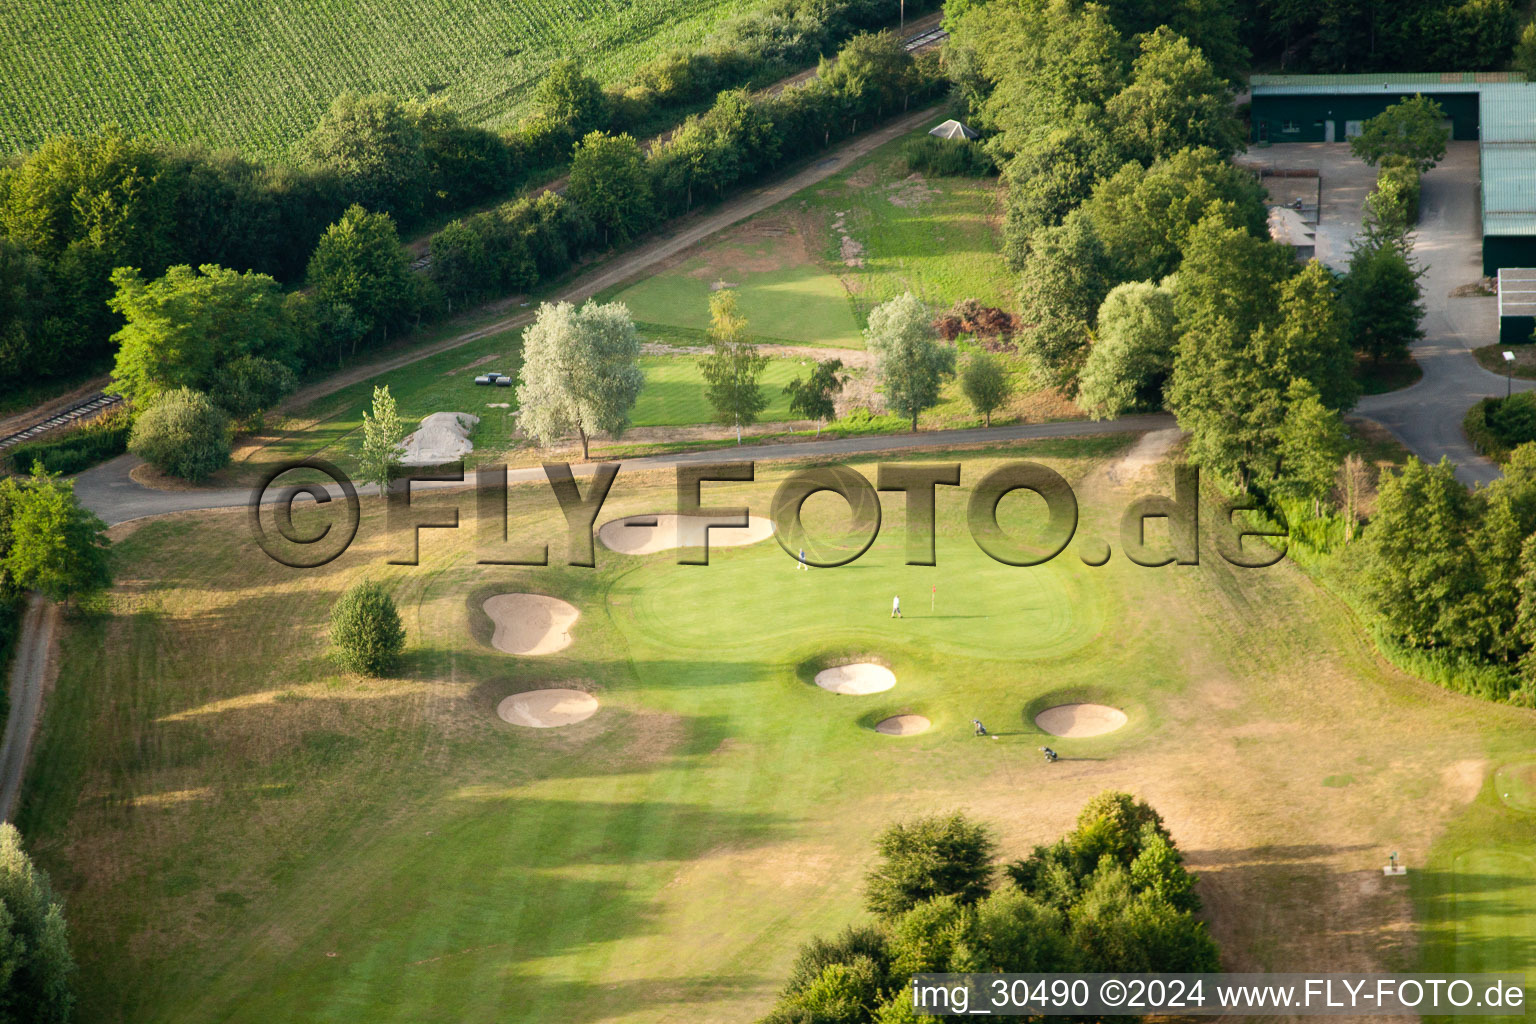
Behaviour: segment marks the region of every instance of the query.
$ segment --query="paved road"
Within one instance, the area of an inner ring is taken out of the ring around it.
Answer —
[[[1414,235],[1415,259],[1424,270],[1425,336],[1412,350],[1424,377],[1409,389],[1363,398],[1355,411],[1388,427],[1416,456],[1433,463],[1446,456],[1457,465],[1458,478],[1468,485],[1491,482],[1501,474],[1496,465],[1476,453],[1466,439],[1461,424],[1468,409],[1480,398],[1505,395],[1506,379],[1480,367],[1470,350],[1497,341],[1497,299],[1487,296],[1451,298],[1450,291],[1481,278],[1481,247],[1478,150],[1476,142],[1452,142],[1444,161],[1424,177],[1420,223]],[[1346,144],[1283,144],[1250,152],[1241,159],[1246,164],[1321,170],[1323,201],[1316,242],[1318,258],[1337,271],[1346,270],[1350,245],[1360,228],[1364,199],[1374,185],[1375,170],[1352,157]],[[1516,381],[1512,390],[1531,390],[1536,382]]]
[[[876,435],[773,444],[748,445],[622,460],[621,472],[664,470],[687,464],[696,465],[738,460],[830,459],[882,451],[906,452],[943,447],[1168,429],[1176,424],[1169,414],[1147,414],[1110,421],[1069,421],[894,435]],[[251,488],[163,491],[145,488],[129,477],[138,460],[126,455],[82,473],[76,480],[76,492],[83,504],[110,524],[166,513],[243,506],[251,499]],[[545,476],[540,467],[510,470],[509,483],[544,482]],[[572,467],[578,475],[589,474],[595,462]],[[357,488],[361,494],[376,494],[378,490],[370,485]],[[433,484],[417,484],[414,489],[432,488]],[[340,488],[332,487],[332,494],[339,497]],[[440,486],[461,487],[456,483]]]
[[[49,655],[59,614],[58,606],[38,595],[33,595],[26,609],[11,675],[10,706],[3,736],[0,740],[0,822],[12,817],[40,709]]]
[[[1444,162],[1424,177],[1421,222],[1415,234],[1415,255],[1426,272],[1422,282],[1425,297],[1424,338],[1413,347],[1413,355],[1425,374],[1419,383],[1401,391],[1363,398],[1356,411],[1383,424],[1423,459],[1433,462],[1446,455],[1457,465],[1458,478],[1470,485],[1490,483],[1502,474],[1493,462],[1477,454],[1465,437],[1461,423],[1468,409],[1481,398],[1505,395],[1507,379],[1482,368],[1470,350],[1498,341],[1497,298],[1487,296],[1451,298],[1450,291],[1481,278],[1481,245],[1477,143],[1453,143]],[[1536,388],[1536,382],[1515,380],[1512,386],[1517,392]]]

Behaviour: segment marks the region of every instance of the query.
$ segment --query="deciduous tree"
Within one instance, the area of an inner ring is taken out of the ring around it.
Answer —
[[[570,171],[568,193],[572,200],[584,207],[602,231],[605,242],[623,243],[646,230],[655,218],[650,182],[643,152],[630,134],[613,135],[592,131],[575,148]]]
[[[523,332],[523,362],[517,391],[519,428],[546,446],[575,433],[580,437],[584,458],[590,457],[589,444],[591,435],[602,432],[618,438],[629,424],[629,416],[645,379],[638,365],[640,342],[627,307],[619,303],[600,305],[590,301],[578,310],[569,303],[541,304],[535,322]]]
[[[990,427],[991,413],[1006,403],[1012,392],[1012,386],[1006,367],[995,355],[985,352],[975,352],[968,358],[961,373],[960,382],[962,392],[975,411],[984,417],[985,426]]]
[[[943,381],[954,373],[955,357],[954,350],[937,342],[928,312],[920,300],[909,292],[875,307],[871,313],[865,334],[866,346],[876,356],[878,373],[884,385],[886,403],[894,412],[911,420],[912,430],[917,431],[919,413],[937,403]]]
[[[25,1024],[67,1024],[73,1017],[74,994],[72,988],[76,967],[70,950],[62,900],[53,891],[46,874],[34,866],[21,844],[21,835],[14,826],[7,822],[0,823],[0,1019]]]
[[[741,440],[741,427],[755,422],[758,415],[768,404],[768,398],[760,385],[760,377],[768,362],[767,357],[759,354],[748,333],[748,323],[738,312],[735,291],[723,289],[710,294],[712,352],[700,359],[699,366],[706,385],[706,396],[721,423],[735,425],[738,445]]]
[[[376,385],[373,394],[371,415],[365,411],[363,415],[363,440],[359,454],[360,478],[365,482],[377,485],[382,493],[390,486],[392,471],[399,466],[404,452],[402,444],[406,431],[397,411],[396,402],[387,385]]]
[[[1351,152],[1372,166],[1388,157],[1399,158],[1412,163],[1421,173],[1429,170],[1444,158],[1451,133],[1443,107],[1421,94],[1388,106],[1382,113],[1364,121],[1360,134],[1350,140]]]

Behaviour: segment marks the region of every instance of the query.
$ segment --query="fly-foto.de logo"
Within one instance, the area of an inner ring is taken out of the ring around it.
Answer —
[[[961,486],[962,463],[878,463],[874,482],[848,465],[836,464],[797,469],[780,481],[768,502],[774,537],[788,555],[807,565],[830,569],[854,563],[875,543],[882,526],[882,491],[905,503],[905,564],[936,566],[936,516],[942,488]],[[1103,566],[1113,557],[1113,544],[1100,537],[1079,537],[1079,504],[1070,483],[1053,469],[1036,462],[1016,461],[992,467],[971,484],[965,515],[971,539],[990,558],[1013,567],[1049,563],[1071,547],[1086,566]],[[1242,523],[1237,513],[1258,511],[1259,503],[1251,497],[1207,501],[1203,514],[1198,466],[1175,465],[1173,494],[1139,496],[1126,507],[1119,519],[1118,549],[1139,566],[1199,565],[1203,527],[1219,558],[1239,568],[1263,568],[1285,557],[1285,530]],[[255,542],[273,559],[292,568],[317,568],[341,556],[355,540],[361,523],[361,503],[355,484],[332,463],[312,459],[278,466],[252,491],[247,510]],[[466,478],[462,462],[435,469],[403,469],[393,472],[385,496],[385,529],[396,565],[418,565],[421,531],[459,528],[463,518]],[[710,532],[751,528],[749,507],[705,505],[705,484],[755,483],[754,461],[676,466],[676,516],[692,524],[697,542],[679,547],[678,564],[708,565]],[[472,476],[478,564],[531,566],[550,565],[555,530],[538,537],[509,537],[509,471],[505,465],[481,466]],[[544,463],[540,471],[564,517],[564,564],[596,567],[596,522],[621,470],[618,462],[591,465],[583,486],[568,463]],[[818,543],[802,519],[807,500],[821,493],[837,495],[846,504],[849,523],[834,551]],[[1004,497],[1026,491],[1044,502],[1044,516],[1035,516],[1030,529],[1005,529],[998,517]],[[335,513],[305,530],[294,522],[301,498]],[[437,492],[430,508],[414,501],[413,483]],[[279,481],[302,471],[328,477],[331,483]],[[1155,543],[1147,527],[1159,520],[1165,528]],[[656,525],[640,517],[633,526]]]

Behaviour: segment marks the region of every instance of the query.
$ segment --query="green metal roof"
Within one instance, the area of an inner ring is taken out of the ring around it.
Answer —
[[[1270,95],[1401,93],[1456,93],[1479,92],[1486,86],[1525,82],[1523,74],[1515,72],[1394,73],[1309,75],[1299,74],[1257,74],[1250,77],[1250,92],[1255,96]]]
[[[1490,84],[1481,91],[1479,103],[1482,222],[1484,236],[1536,235],[1536,84]]]
[[[1508,143],[1485,145],[1481,148],[1482,204],[1483,235],[1536,235],[1536,140],[1524,143]]]

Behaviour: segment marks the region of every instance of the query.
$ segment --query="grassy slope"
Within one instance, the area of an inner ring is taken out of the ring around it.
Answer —
[[[602,81],[618,80],[665,47],[693,44],[721,19],[751,5],[745,0],[454,0],[386,0],[368,5],[354,0],[266,3],[255,0],[131,0],[106,6],[18,0],[0,21],[0,67],[6,68],[6,88],[0,91],[0,155],[35,146],[52,133],[87,131],[113,121],[136,133],[280,156],[309,131],[335,95],[348,89],[413,97],[439,96],[474,122],[506,128],[525,110],[539,77],[550,62],[575,52]]]
[[[721,279],[736,287],[743,311],[761,336],[797,342],[862,348],[859,333],[872,306],[909,290],[937,308],[968,297],[1007,307],[1011,298],[1011,281],[1000,254],[1000,197],[995,179],[941,178],[913,182],[900,155],[905,138],[883,146],[814,189],[790,199],[698,248],[689,259],[659,274],[611,294],[632,307],[638,320],[696,329],[708,326],[707,296],[710,284]],[[845,260],[842,250],[844,235],[861,247],[856,266]]]
[[[240,511],[145,522],[123,542],[114,618],[71,628],[20,822],[71,902],[85,1019],[181,1021],[749,1021],[763,1010],[799,941],[854,919],[871,836],[892,818],[958,806],[996,821],[1011,855],[1059,833],[1088,795],[1118,785],[1151,798],[1188,852],[1230,967],[1245,969],[1407,967],[1404,889],[1385,887],[1377,868],[1392,847],[1420,865],[1438,840],[1482,849],[1491,829],[1458,822],[1485,810],[1509,828],[1503,809],[1468,806],[1456,761],[1474,761],[1472,776],[1527,750],[1531,713],[1464,700],[1383,670],[1337,605],[1290,569],[1234,572],[1210,557],[1197,569],[1085,568],[1073,548],[1045,567],[1016,570],[982,558],[963,531],[964,494],[942,490],[938,569],[903,566],[903,506],[892,500],[876,547],[849,569],[798,573],[775,544],[714,552],[708,569],[599,553],[598,570],[477,566],[468,531],[426,534],[420,567],[388,566],[381,520],[371,503],[354,551],[314,573],[281,570],[252,549]],[[394,586],[412,642],[400,679],[373,682],[335,676],[324,659],[323,621],[334,594],[365,573]],[[572,648],[546,659],[513,659],[489,649],[479,602],[493,592],[557,593],[582,609]],[[599,690],[603,711],[576,728],[533,733],[500,725],[491,711],[508,692],[574,680]],[[1083,484],[1081,540],[1113,536],[1125,496],[1103,491],[1100,462],[1116,439],[1018,446]],[[1051,741],[1065,760],[1042,765],[1033,711],[1083,696],[1113,701],[1132,715],[1127,729],[1102,739]],[[820,657],[872,651],[893,664],[898,688],[869,698],[834,697],[806,683]],[[516,490],[512,537],[559,539],[558,514],[545,490]],[[603,518],[670,507],[672,481],[620,478]],[[1534,885],[1501,860],[1506,884],[1487,896],[1489,920],[1530,913]],[[706,485],[706,501],[766,508],[778,470],[762,466],[754,486]],[[870,732],[874,719],[903,710],[930,716],[933,732],[899,741]],[[1529,943],[1487,944],[1467,967],[1532,967]],[[839,519],[819,497],[806,506],[813,522]],[[1016,496],[1002,506],[1012,530],[1028,506]],[[969,717],[984,719],[999,739],[973,740]],[[887,618],[891,593],[903,595],[908,619]],[[989,460],[967,457],[965,480],[978,480]]]

